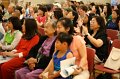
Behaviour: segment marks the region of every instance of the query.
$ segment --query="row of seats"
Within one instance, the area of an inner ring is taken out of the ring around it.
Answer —
[[[95,79],[95,70],[97,70],[108,73],[113,74],[115,74],[120,73],[120,70],[116,71],[111,69],[109,69],[103,66],[105,65],[101,64],[94,64],[94,62],[95,50],[92,48],[87,48],[87,54],[88,66],[90,74],[90,78],[88,79]],[[114,39],[112,44],[111,49],[112,47],[119,48],[120,50],[120,40],[118,39]],[[120,79],[120,77],[118,78]]]

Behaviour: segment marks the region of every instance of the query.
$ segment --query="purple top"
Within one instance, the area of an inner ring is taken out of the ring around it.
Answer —
[[[55,36],[51,38],[47,38],[43,43],[41,47],[39,48],[38,53],[41,53],[47,56],[49,56],[50,52],[50,49],[56,37],[57,36]]]

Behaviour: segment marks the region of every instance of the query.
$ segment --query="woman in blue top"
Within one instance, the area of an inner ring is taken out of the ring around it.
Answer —
[[[72,37],[72,36],[65,33],[63,33],[61,32],[57,37],[57,39],[55,43],[56,52],[54,54],[52,58],[52,64],[50,69],[48,73],[48,79],[59,79],[57,78],[61,79],[59,78],[66,79],[71,79],[69,77],[65,78],[62,78],[60,75],[60,61],[73,57],[73,55],[70,50],[69,47],[69,46],[71,43],[73,38]]]
[[[117,25],[118,23],[118,19],[120,16],[120,11],[118,10],[113,10],[112,13],[112,20],[109,20],[106,25],[107,27],[107,29],[119,30],[119,26]]]

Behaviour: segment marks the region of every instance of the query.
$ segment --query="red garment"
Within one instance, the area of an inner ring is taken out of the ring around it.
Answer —
[[[14,79],[15,70],[16,70],[22,67],[25,60],[25,58],[28,54],[31,48],[36,45],[39,41],[39,37],[40,36],[36,35],[30,40],[21,39],[17,47],[15,48],[19,51],[16,52],[18,53],[22,52],[23,54],[23,58],[20,58],[16,57],[5,63],[1,65],[1,71],[0,71],[2,75],[2,79]]]
[[[44,24],[46,20],[46,16],[41,17],[39,16],[38,15],[37,20],[40,24],[42,22]]]

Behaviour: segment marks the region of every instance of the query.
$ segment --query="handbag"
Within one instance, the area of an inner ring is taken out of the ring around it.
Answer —
[[[120,67],[120,49],[118,48],[113,47],[108,58],[105,63],[104,66],[105,67],[115,70],[118,70]]]

